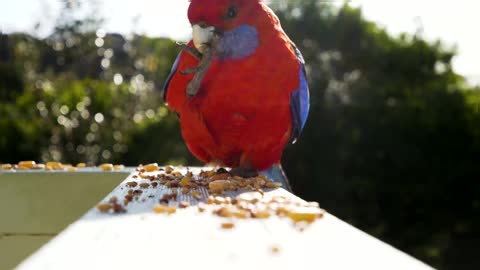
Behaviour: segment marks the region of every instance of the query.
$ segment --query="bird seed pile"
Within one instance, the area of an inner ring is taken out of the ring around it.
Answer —
[[[154,213],[171,215],[176,213],[178,209],[195,208],[201,213],[209,213],[224,218],[229,218],[229,222],[222,223],[222,228],[229,229],[235,227],[231,220],[238,219],[266,219],[274,216],[290,218],[295,224],[302,223],[311,223],[323,216],[324,212],[316,202],[306,202],[295,197],[276,195],[268,191],[281,187],[281,184],[275,182],[266,176],[261,174],[256,177],[245,178],[230,175],[226,169],[208,170],[195,174],[189,171],[184,174],[172,167],[160,168],[156,163],[138,167],[132,177],[134,181],[125,182],[125,186],[128,190],[123,199],[123,203],[119,203],[119,199],[115,197],[110,198],[108,202],[97,205],[98,210],[105,213],[121,213],[126,211],[124,207],[134,200],[138,202],[138,198],[146,188],[156,188],[165,187],[175,191],[163,195],[153,209]],[[194,198],[199,201],[192,205],[186,201],[178,200],[180,193]],[[206,201],[202,199],[202,190],[207,190],[210,195]],[[238,195],[233,197],[226,195],[233,192]]]

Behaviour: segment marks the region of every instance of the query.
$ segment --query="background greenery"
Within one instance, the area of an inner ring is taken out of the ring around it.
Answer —
[[[280,17],[285,30],[301,49],[306,59],[312,99],[311,115],[300,141],[286,150],[283,162],[296,194],[308,200],[315,200],[331,212],[363,230],[440,269],[480,269],[480,262],[477,258],[480,253],[480,197],[478,193],[480,142],[480,90],[467,86],[464,79],[452,70],[451,61],[456,52],[439,42],[428,42],[418,35],[391,36],[375,24],[364,19],[360,10],[345,6],[338,8],[315,0],[297,1],[273,1],[272,6]],[[26,33],[0,34],[0,163],[31,159],[43,161],[56,160],[72,163],[83,161],[93,164],[112,162],[133,165],[145,162],[199,164],[188,152],[181,138],[177,119],[162,103],[160,90],[178,51],[173,40],[135,35],[126,36],[98,31],[102,22],[97,14],[73,16],[75,9],[66,2],[54,32],[46,38],[37,38]]]

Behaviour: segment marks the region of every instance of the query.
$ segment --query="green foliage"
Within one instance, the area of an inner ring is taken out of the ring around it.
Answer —
[[[480,176],[476,160],[480,153],[478,128],[480,123],[478,90],[466,90],[460,77],[451,70],[451,62],[454,52],[444,48],[440,42],[431,45],[418,36],[403,36],[393,38],[374,24],[363,19],[359,10],[345,6],[338,10],[317,1],[285,1],[276,6],[284,28],[297,43],[305,56],[311,81],[312,111],[306,129],[298,144],[288,149],[284,159],[286,169],[294,183],[294,190],[305,198],[319,201],[324,207],[347,221],[409,253],[438,267],[474,269],[479,267],[471,253],[462,253],[455,250],[478,250],[478,230],[480,223],[480,207],[475,191],[476,181]]]
[[[299,142],[287,149],[283,162],[296,193],[305,199],[318,201],[331,212],[354,225],[439,268],[470,269],[480,268],[475,258],[479,252],[480,205],[475,182],[480,176],[477,162],[480,151],[480,89],[470,89],[451,67],[451,60],[456,53],[439,42],[429,43],[420,36],[393,37],[373,23],[363,19],[361,11],[347,6],[336,8],[322,1],[309,0],[303,1],[271,1],[285,29],[305,55],[312,98],[311,114]],[[73,19],[64,13],[52,35],[43,40],[22,34],[0,35],[0,162],[14,162],[27,159],[93,163],[114,162],[132,165],[148,162],[199,164],[188,152],[181,138],[178,121],[162,103],[160,90],[178,51],[173,41],[167,39],[107,34],[97,31],[101,22],[90,16],[85,20]]]

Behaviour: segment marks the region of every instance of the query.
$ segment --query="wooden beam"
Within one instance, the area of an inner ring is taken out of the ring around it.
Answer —
[[[80,218],[87,211],[127,177],[135,168],[130,168],[120,171],[106,172],[98,168],[96,169],[90,168],[86,169],[79,169],[74,173],[62,171],[41,171],[37,170],[25,171],[0,171],[0,214],[0,269],[11,269],[42,246],[72,223]]]
[[[423,263],[364,233],[328,213],[301,231],[288,218],[272,217],[265,219],[237,219],[231,220],[215,216],[209,213],[200,213],[196,207],[178,209],[176,213],[170,215],[153,213],[152,209],[164,195],[174,192],[178,193],[178,201],[187,201],[194,205],[201,201],[205,201],[209,195],[207,189],[201,189],[201,200],[194,198],[177,190],[161,186],[146,188],[137,200],[133,201],[125,207],[126,214],[100,213],[95,207],[29,258],[18,266],[18,270],[43,269],[169,269],[173,268],[208,269],[299,269],[433,269]],[[134,179],[132,174],[102,201],[107,202],[111,197],[122,198],[128,193],[127,182],[136,181],[140,183],[149,181]],[[278,195],[296,197],[282,188],[267,192],[265,196]],[[227,221],[234,224],[233,229],[222,229],[221,224]],[[228,196],[236,196],[232,191]]]

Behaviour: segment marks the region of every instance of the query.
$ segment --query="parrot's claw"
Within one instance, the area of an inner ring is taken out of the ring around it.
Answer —
[[[215,35],[211,43],[205,46],[205,50],[200,60],[199,65],[195,68],[196,70],[195,74],[191,81],[187,85],[186,93],[189,98],[193,98],[197,94],[199,90],[204,77],[206,74],[211,64],[214,57],[217,53],[220,37],[219,35]]]
[[[202,59],[202,55],[195,47],[191,47],[184,43],[177,42],[176,45],[183,50],[187,51],[190,54],[198,60],[200,60]]]
[[[199,67],[194,67],[196,68],[189,67],[191,68],[188,68],[184,71],[180,71],[179,70],[180,74],[185,75],[187,75],[195,73],[199,71]]]

